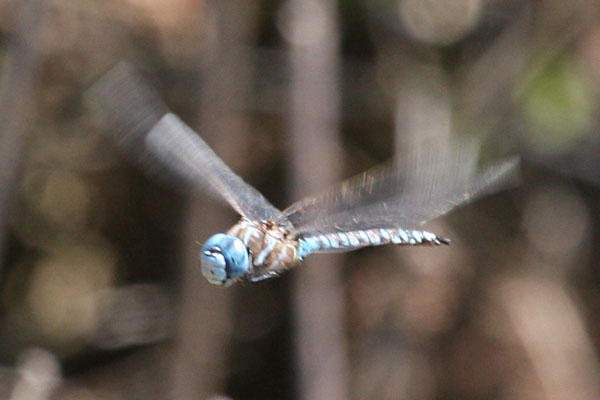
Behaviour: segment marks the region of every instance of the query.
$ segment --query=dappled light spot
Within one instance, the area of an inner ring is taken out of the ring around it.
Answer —
[[[399,2],[399,8],[401,19],[409,33],[417,39],[430,44],[448,45],[458,41],[471,31],[479,21],[482,5],[482,0],[461,0],[455,1],[433,0],[404,0]]]
[[[111,249],[86,245],[79,245],[59,249],[55,253],[41,258],[34,268],[27,294],[27,305],[40,333],[47,341],[61,345],[71,344],[75,341],[80,341],[92,332],[97,322],[97,307],[93,297],[97,290],[107,287],[113,282],[116,264],[115,255]]]

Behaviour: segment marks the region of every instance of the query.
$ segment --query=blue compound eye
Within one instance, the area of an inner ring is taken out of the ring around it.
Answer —
[[[240,239],[220,233],[213,235],[204,245],[200,257],[202,274],[210,283],[220,286],[229,286],[236,280],[244,275],[249,269],[249,257],[247,248]]]

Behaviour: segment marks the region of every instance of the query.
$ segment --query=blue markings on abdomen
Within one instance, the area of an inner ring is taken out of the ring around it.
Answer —
[[[319,252],[342,251],[349,251],[368,246],[376,246],[389,244],[406,245],[434,245],[449,244],[449,239],[439,237],[432,232],[417,230],[391,229],[372,229],[368,230],[361,230],[346,232],[340,232],[301,237],[299,241],[298,255],[301,260],[312,253]]]

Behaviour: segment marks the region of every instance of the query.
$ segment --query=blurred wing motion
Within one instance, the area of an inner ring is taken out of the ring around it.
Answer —
[[[160,98],[127,64],[122,63],[110,71],[90,89],[90,96],[93,103],[99,105],[102,112],[110,120],[117,143],[146,169],[158,175],[187,184],[197,191],[225,199],[240,215],[257,220],[267,220],[280,219],[284,226],[290,226],[279,210],[273,206],[255,189],[246,183],[228,167],[190,127],[169,111]]]
[[[473,141],[459,141],[452,143],[423,143],[405,154],[400,154],[392,161],[349,179],[323,192],[299,201],[283,211],[283,215],[295,226],[294,233],[302,238],[323,234],[380,228],[415,228],[430,220],[445,214],[455,207],[518,182],[518,158],[510,158],[485,169],[477,174],[478,147]]]

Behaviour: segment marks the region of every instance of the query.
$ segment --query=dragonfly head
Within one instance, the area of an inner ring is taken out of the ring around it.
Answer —
[[[202,275],[212,284],[226,287],[231,285],[236,280],[241,277],[249,270],[250,264],[250,260],[247,248],[242,241],[238,238],[219,233],[209,238],[203,246],[200,256]]]

